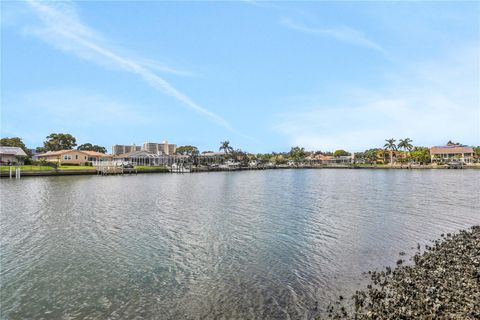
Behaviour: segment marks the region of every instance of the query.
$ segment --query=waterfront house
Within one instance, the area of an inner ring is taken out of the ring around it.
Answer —
[[[44,160],[48,162],[54,162],[60,165],[84,165],[90,163],[101,161],[111,161],[113,156],[106,154],[100,153],[95,151],[75,150],[60,150],[58,151],[50,151],[42,154],[38,154],[37,157],[40,160]]]
[[[327,156],[322,163],[329,165],[345,165],[353,163],[353,157],[351,156],[339,156],[335,157],[331,156]]]
[[[225,158],[225,153],[223,152],[203,152],[197,156],[198,160],[198,163],[202,165],[210,165],[216,163],[222,163]]]
[[[473,147],[464,145],[449,145],[445,146],[435,146],[430,149],[431,161],[433,163],[443,163],[455,160],[459,161],[463,163],[472,163],[474,160],[474,151]]]
[[[139,166],[150,166],[171,165],[175,163],[184,163],[189,161],[189,156],[185,155],[167,155],[162,153],[158,153],[150,152],[146,150],[141,150],[139,151],[135,151],[128,153],[113,156],[113,161],[117,163],[123,164],[127,163]]]
[[[322,154],[312,154],[308,156],[305,159],[306,162],[311,165],[316,164],[320,164],[324,163],[328,160],[332,158],[331,156],[327,156]]]
[[[338,157],[324,155],[322,154],[314,154],[307,156],[305,159],[306,163],[311,165],[316,164],[332,165],[339,164],[349,164],[353,162],[353,157],[351,156],[336,156]]]
[[[19,147],[0,146],[0,163],[10,165],[10,164],[23,165],[25,157],[27,159],[27,155],[23,149]]]

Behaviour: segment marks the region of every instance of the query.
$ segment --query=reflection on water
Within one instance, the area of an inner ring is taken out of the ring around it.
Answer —
[[[350,295],[363,279],[362,272],[396,263],[399,251],[414,252],[417,242],[426,243],[442,234],[480,223],[480,171],[350,170],[272,170],[268,171],[174,175],[154,174],[133,176],[24,178],[19,181],[1,180],[1,319],[102,319],[291,318],[311,318],[316,300],[321,310],[339,294]]]

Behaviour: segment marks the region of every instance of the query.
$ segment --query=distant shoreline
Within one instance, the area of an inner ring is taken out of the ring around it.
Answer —
[[[247,167],[243,168],[228,169],[224,168],[205,168],[207,167],[192,168],[191,173],[210,172],[226,172],[260,170],[294,169],[358,169],[381,170],[454,170],[475,169],[480,170],[480,166],[465,166],[460,169],[448,168],[448,166],[442,166],[438,165],[434,166],[430,165],[412,166],[388,166],[384,165],[380,166],[376,165],[372,166],[364,165],[351,166],[333,165],[326,166],[318,165],[310,165],[308,166],[297,166],[293,167],[287,166],[265,167],[251,168]],[[70,170],[34,171],[21,171],[21,177],[32,177],[55,176],[89,175],[100,175],[96,170],[92,169],[93,170]],[[154,168],[152,169],[136,169],[132,172],[123,173],[123,175],[129,175],[153,173],[172,173],[163,168]],[[0,178],[9,178],[9,171],[0,171]],[[13,169],[12,178],[15,178],[15,171]]]

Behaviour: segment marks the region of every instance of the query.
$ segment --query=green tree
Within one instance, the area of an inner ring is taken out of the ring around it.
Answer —
[[[395,144],[396,140],[393,138],[389,139],[384,140],[386,141],[386,142],[383,149],[391,151],[390,152],[390,163],[393,167],[393,151],[396,151],[397,149],[397,145]]]
[[[247,153],[240,149],[237,149],[231,152],[231,156],[237,161],[240,161],[242,165],[244,165],[248,164],[249,159],[247,155]]]
[[[474,153],[474,155],[473,155],[476,162],[479,162],[480,160],[480,146],[475,146],[477,147],[473,147]]]
[[[227,155],[235,150],[230,146],[230,142],[227,140],[220,142],[220,144],[219,151],[223,150],[225,153],[225,155]]]
[[[398,148],[404,149],[406,151],[411,151],[413,147],[412,143],[411,145],[412,140],[410,138],[406,138],[404,139],[400,139],[399,141]]]
[[[379,151],[379,149],[375,148],[373,149],[369,149],[365,151],[364,152],[365,159],[367,163],[374,164],[377,162],[377,158]]]
[[[26,154],[27,154],[29,158],[32,156],[30,149],[29,150],[23,142],[21,137],[14,137],[8,138],[10,137],[0,138],[0,146],[18,147],[24,150]]]
[[[400,139],[398,144],[398,148],[403,149],[405,154],[407,154],[407,150],[409,152],[412,150],[413,146],[411,143],[413,141],[409,138],[404,138],[406,139]]]
[[[350,153],[344,150],[340,149],[341,150],[336,150],[333,154],[334,157],[345,156],[349,156],[350,154]]]
[[[106,148],[98,145],[93,145],[90,143],[86,143],[77,147],[77,150],[91,151],[95,151],[100,153],[104,153],[104,155],[107,151]]]
[[[461,144],[457,142],[454,142],[450,140],[447,142],[447,146],[460,146]]]
[[[280,154],[274,154],[270,159],[270,161],[277,165],[278,164],[283,164],[287,163],[287,160],[284,155]]]
[[[189,145],[185,145],[187,146],[181,146],[176,149],[176,153],[182,155],[189,155],[187,156],[198,155],[199,153],[199,151],[197,147]]]
[[[359,161],[359,159],[362,159],[366,161],[366,157],[364,152],[355,152],[354,154],[356,161]]]
[[[42,152],[53,151],[66,150],[70,150],[77,146],[75,137],[70,134],[58,133],[53,133],[47,136],[42,148],[37,148],[37,150]]]
[[[289,153],[288,154],[288,158],[297,162],[303,160],[306,156],[307,154],[303,148],[296,146],[298,147],[292,147]]]
[[[411,158],[417,163],[423,164],[427,164],[431,162],[430,149],[426,147],[421,147],[415,146],[411,152]]]

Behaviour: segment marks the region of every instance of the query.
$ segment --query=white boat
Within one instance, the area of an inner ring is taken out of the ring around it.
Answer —
[[[190,171],[190,169],[182,164],[173,163],[170,168],[170,172],[175,173],[189,173]]]
[[[240,163],[230,159],[231,160],[227,160],[224,164],[222,164],[218,167],[222,169],[234,170],[239,169],[240,165]]]

